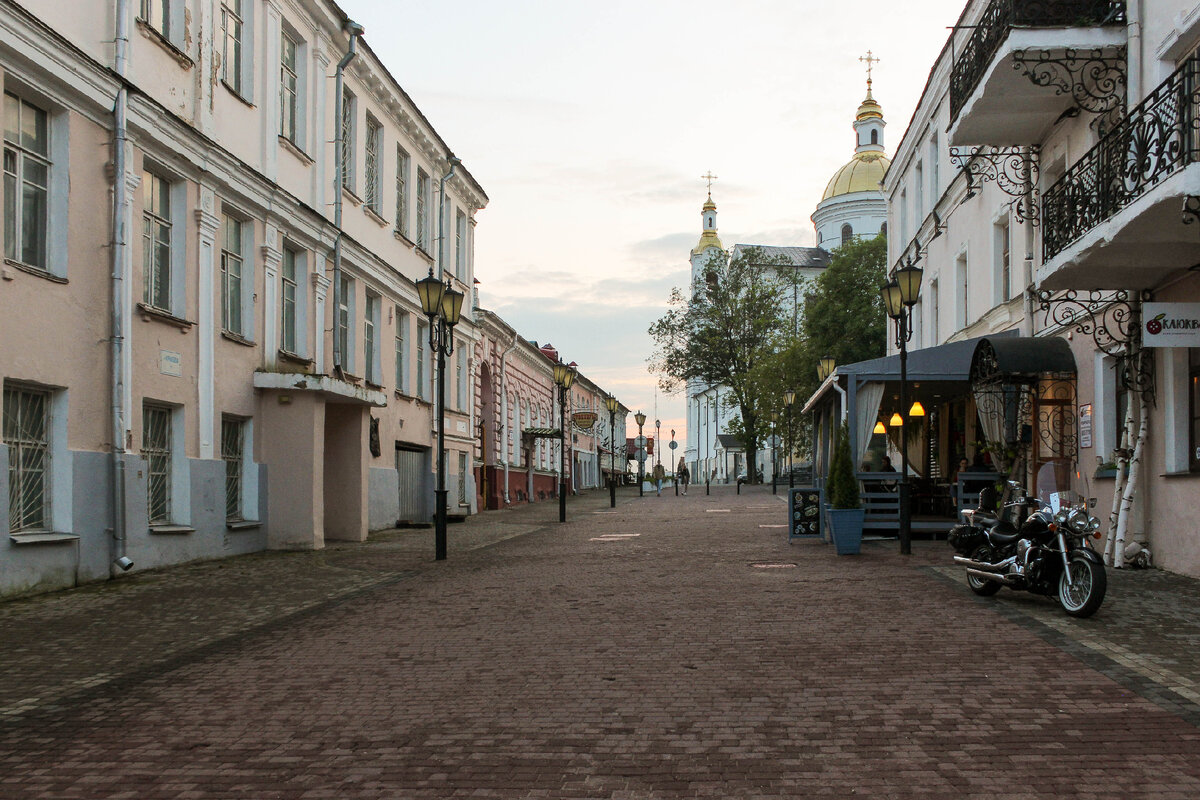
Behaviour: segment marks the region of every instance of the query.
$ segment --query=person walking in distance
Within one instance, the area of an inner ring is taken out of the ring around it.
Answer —
[[[683,495],[687,496],[687,490],[690,480],[690,473],[683,458],[681,456],[677,470],[677,475]]]
[[[653,472],[656,488],[656,496],[661,497],[662,486],[665,474],[665,470],[661,464],[661,463],[655,465]]]

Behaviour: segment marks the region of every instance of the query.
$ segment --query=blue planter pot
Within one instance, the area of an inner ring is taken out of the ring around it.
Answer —
[[[861,548],[863,526],[865,511],[860,509],[829,509],[829,515],[831,532],[837,555],[843,555],[860,554]]]

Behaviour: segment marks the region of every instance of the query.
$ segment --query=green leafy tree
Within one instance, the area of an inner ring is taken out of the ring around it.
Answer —
[[[764,394],[764,377],[758,366],[772,359],[785,341],[792,316],[785,306],[786,291],[777,274],[790,263],[785,257],[767,257],[761,249],[750,247],[732,259],[722,252],[714,253],[688,293],[673,288],[667,313],[648,328],[656,346],[649,362],[665,391],[674,392],[690,381],[727,387],[726,397],[737,408],[738,416],[727,432],[738,435],[746,448],[749,476],[757,475],[756,452],[769,425],[764,416],[775,408]]]

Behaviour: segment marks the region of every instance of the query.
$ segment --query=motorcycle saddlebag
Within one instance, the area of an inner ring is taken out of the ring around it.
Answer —
[[[962,555],[968,555],[977,547],[984,542],[985,537],[983,532],[969,525],[957,525],[950,530],[947,537],[947,541],[954,550]]]

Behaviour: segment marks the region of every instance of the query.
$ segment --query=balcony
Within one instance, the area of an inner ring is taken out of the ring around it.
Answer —
[[[1125,80],[1124,47],[1125,0],[991,0],[955,61],[950,77],[950,145],[1026,145],[1040,142],[1047,129],[1066,111],[1077,106],[1100,114],[1123,102]]]
[[[1043,265],[1038,269],[1038,280],[1046,289],[1069,288],[1151,288],[1172,273],[1200,262],[1200,226],[1184,224],[1200,219],[1200,59],[1194,58],[1187,61],[1138,105],[1044,193],[1042,204]]]

